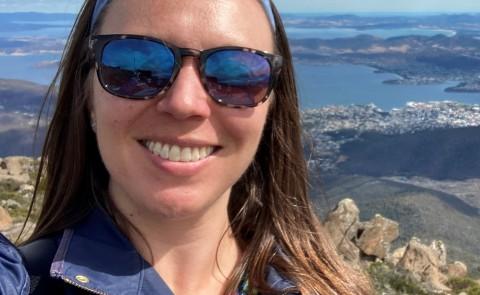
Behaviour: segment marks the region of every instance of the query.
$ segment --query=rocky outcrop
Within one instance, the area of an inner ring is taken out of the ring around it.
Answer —
[[[462,262],[458,261],[454,261],[453,263],[447,265],[445,273],[446,272],[449,278],[450,277],[463,277],[467,276],[468,272],[468,269],[466,265]]]
[[[392,265],[397,265],[404,255],[406,250],[406,246],[404,246],[399,248],[398,248],[385,258],[386,261]]]
[[[324,224],[326,229],[330,233],[340,255],[348,262],[354,262],[356,266],[368,264],[372,261],[382,261],[402,272],[406,272],[411,277],[422,284],[426,289],[434,293],[447,294],[451,291],[446,285],[449,278],[456,277],[465,277],[468,273],[468,267],[463,263],[458,261],[448,264],[447,250],[443,241],[433,240],[430,245],[424,244],[418,239],[413,237],[406,246],[391,251],[391,244],[399,235],[399,223],[377,214],[371,220],[363,222],[359,219],[359,210],[354,201],[350,199],[345,199],[338,203],[337,207],[328,214]]]
[[[390,250],[391,243],[399,237],[399,224],[378,214],[371,220],[363,223],[359,227],[359,236],[356,243],[357,245],[364,254],[382,259],[386,257]]]
[[[424,245],[416,238],[412,238],[406,247],[405,253],[396,266],[405,270],[412,274],[417,281],[425,282],[431,289],[448,292],[450,289],[445,285],[449,278],[441,272],[440,268],[444,266],[443,262],[441,259],[437,248]]]
[[[445,244],[441,241],[437,240],[433,240],[430,246],[431,249],[435,251],[436,255],[439,260],[441,265],[446,265],[447,263],[447,252]]]
[[[345,199],[339,202],[336,209],[329,213],[325,223],[324,224],[327,230],[330,234],[335,245],[346,261],[357,263],[359,262],[360,252],[359,248],[354,243],[358,229],[359,221],[359,210],[353,200],[349,199]]]
[[[16,240],[25,220],[25,215],[31,200],[33,194],[34,188],[32,184],[32,176],[34,171],[35,159],[24,157],[8,157],[0,159],[0,232],[12,240]]]
[[[9,179],[19,183],[27,183],[30,179],[30,175],[33,169],[34,160],[31,158],[14,156],[16,157],[12,157],[0,158],[0,181],[7,180]]]
[[[360,222],[359,217],[359,210],[354,201],[350,199],[343,199],[333,211],[329,213],[324,223],[327,230],[330,234],[339,252],[347,261],[358,263],[361,256],[374,256],[382,259],[386,257],[389,252],[391,243],[399,236],[399,224],[380,215],[376,215],[372,220],[364,222]]]

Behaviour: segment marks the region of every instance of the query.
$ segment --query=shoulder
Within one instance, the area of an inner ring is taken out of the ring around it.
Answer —
[[[297,289],[294,283],[279,273],[274,267],[270,266],[268,266],[267,271],[267,281],[270,286],[271,287],[278,292],[281,292],[281,294],[297,295],[298,294]]]
[[[49,236],[35,240],[19,247],[19,251],[24,259],[24,264],[28,272],[30,279],[30,294],[59,294],[62,292],[56,292],[62,290],[62,286],[61,281],[54,279],[50,277],[50,268],[57,250],[61,236],[62,235],[55,235]]]
[[[0,294],[14,294],[25,295],[29,293],[29,285],[30,283],[28,274],[23,263],[22,257],[15,246],[7,240],[4,236],[0,234]]]
[[[54,235],[35,240],[19,247],[19,250],[25,261],[26,268],[30,274],[37,275],[48,274],[52,262],[55,254],[57,250],[60,236]]]

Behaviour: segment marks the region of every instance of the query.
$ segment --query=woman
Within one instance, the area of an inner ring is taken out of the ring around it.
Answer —
[[[53,83],[49,93],[56,96],[56,109],[49,128],[43,153],[37,185],[45,178],[46,189],[38,222],[33,234],[22,248],[31,277],[34,292],[53,294],[78,294],[82,292],[100,294],[316,294],[369,294],[368,284],[339,260],[321,226],[307,197],[306,169],[301,146],[299,115],[291,58],[284,30],[278,13],[269,1],[247,0],[240,1],[224,0],[99,1],[87,0],[77,19],[57,75],[58,93]],[[47,264],[37,261],[50,257]]]

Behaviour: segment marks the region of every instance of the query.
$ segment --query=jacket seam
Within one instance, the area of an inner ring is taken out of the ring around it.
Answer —
[[[70,243],[73,236],[74,230],[72,229],[65,229],[64,232],[58,248],[51,266],[50,272],[51,276],[56,277],[62,273],[64,269],[64,262],[66,255],[66,253]]]
[[[140,295],[142,291],[143,287],[144,279],[145,272],[144,271],[140,271],[139,273],[140,275],[138,287],[137,294]],[[141,269],[145,269],[145,262],[139,254],[137,254],[137,258],[139,259],[141,265]]]

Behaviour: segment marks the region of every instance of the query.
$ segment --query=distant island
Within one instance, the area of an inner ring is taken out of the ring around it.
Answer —
[[[461,92],[480,93],[480,14],[463,14],[459,15],[446,15],[419,17],[362,17],[349,15],[337,16],[323,16],[303,18],[292,16],[286,20],[287,26],[303,28],[350,28],[358,30],[404,28],[411,28],[439,30],[449,30],[455,33],[449,36],[442,34],[431,36],[412,35],[387,38],[381,38],[365,34],[350,38],[324,39],[292,39],[291,43],[294,57],[298,60],[310,63],[327,64],[339,63],[365,65],[374,68],[379,72],[392,73],[398,75],[398,79],[383,81],[388,84],[412,84],[416,85],[438,83],[449,81],[457,81],[458,85],[444,89],[448,92]]]

